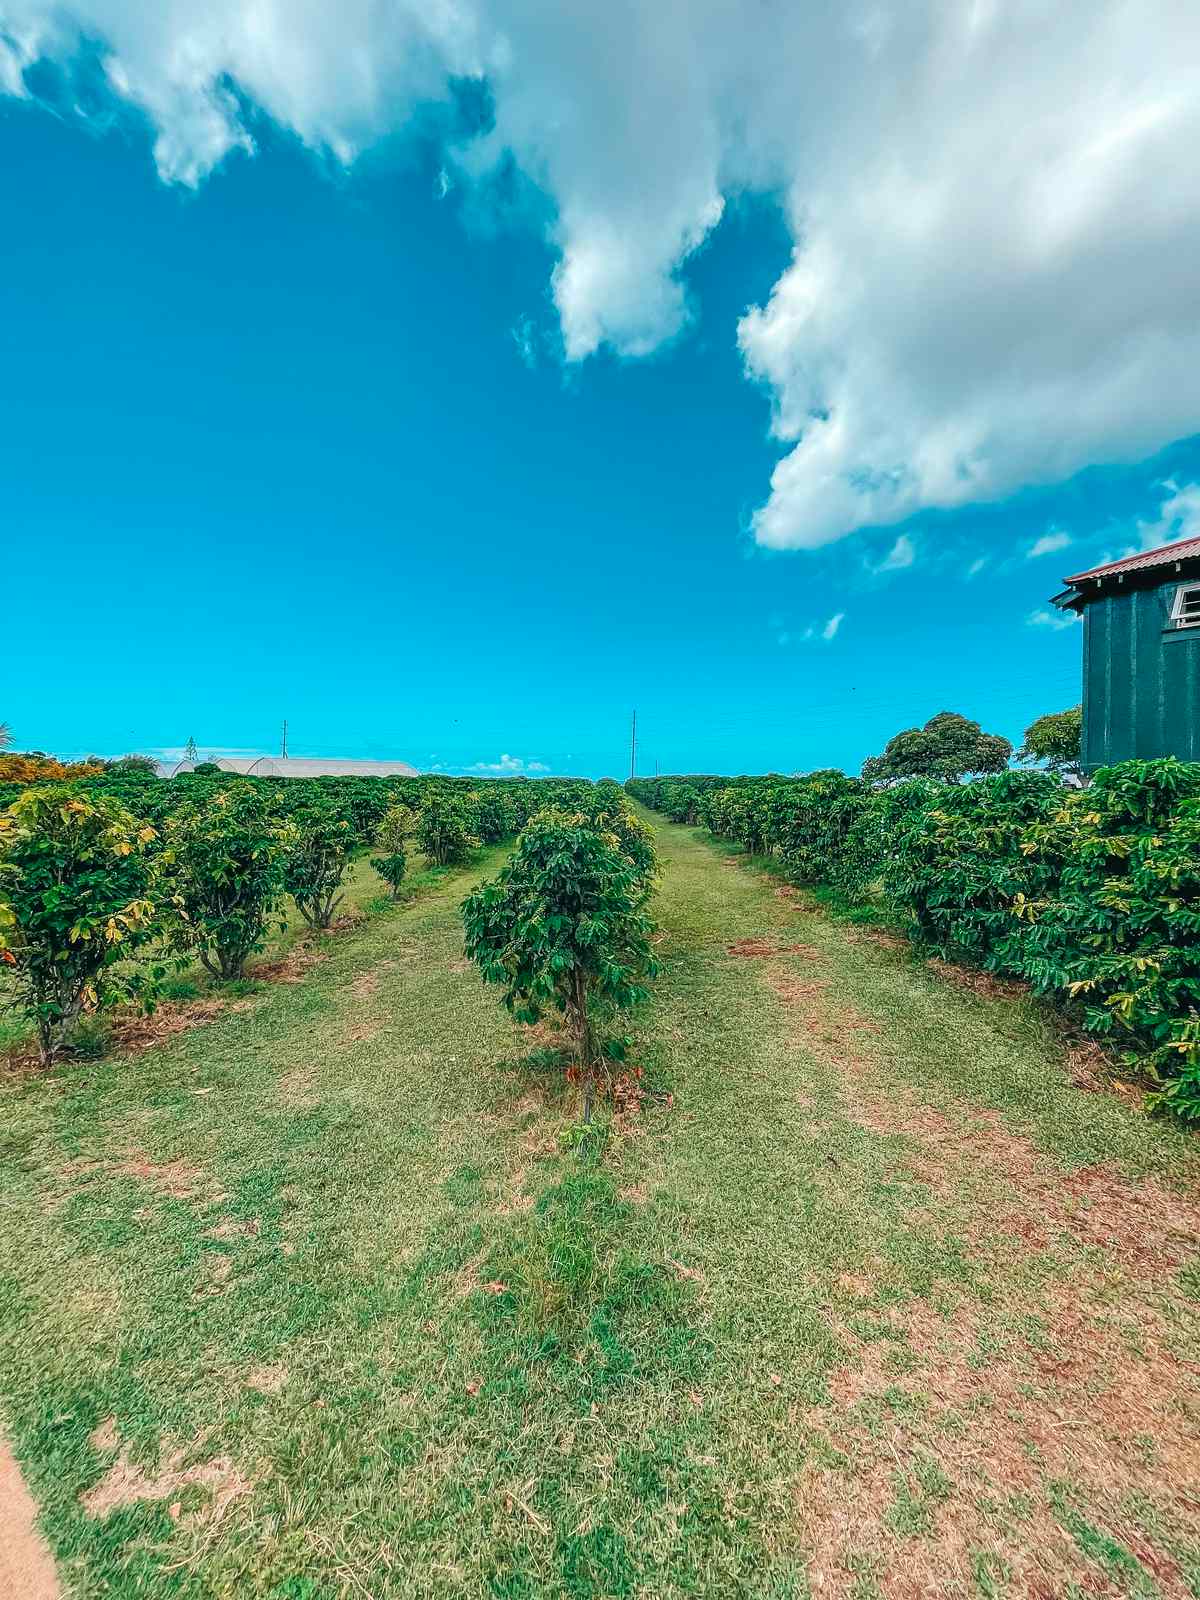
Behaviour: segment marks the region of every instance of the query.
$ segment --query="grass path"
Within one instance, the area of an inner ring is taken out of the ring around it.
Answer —
[[[1072,1088],[1033,1007],[967,995],[897,950],[822,917],[690,832],[656,823],[666,863],[659,904],[664,972],[639,1027],[638,1060],[671,1100],[619,1120],[599,1161],[580,1160],[559,1139],[573,1114],[538,1038],[512,1024],[460,959],[461,876],[329,943],[327,960],[217,1021],[127,1062],[71,1066],[0,1094],[0,1402],[68,1594],[333,1600],[348,1597],[1123,1595],[1200,1594],[1197,1144],[1122,1105]]]

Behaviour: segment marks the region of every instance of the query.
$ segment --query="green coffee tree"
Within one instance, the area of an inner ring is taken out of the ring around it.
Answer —
[[[306,922],[313,927],[328,928],[344,896],[341,891],[354,843],[354,835],[350,821],[327,803],[307,806],[293,813],[289,820],[289,835],[285,857],[285,884]]]
[[[658,971],[648,940],[653,927],[645,911],[645,886],[637,868],[614,833],[596,828],[584,814],[547,810],[534,817],[519,838],[512,859],[493,880],[482,885],[462,903],[466,952],[486,981],[503,987],[503,1004],[523,1023],[535,1023],[548,1011],[558,1011],[566,1020],[574,1055],[573,1073],[583,1084],[585,1122],[590,1121],[597,1083],[608,1079],[612,1062],[624,1056],[625,1040],[601,1037],[604,1023],[647,997],[646,981]]]
[[[175,911],[169,934],[171,946],[181,953],[194,953],[212,977],[224,982],[242,976],[247,958],[263,947],[271,920],[277,920],[285,889],[286,852],[292,840],[269,791],[240,782],[228,788],[208,789],[167,818],[164,828],[168,869]]]
[[[474,830],[484,844],[495,844],[513,835],[517,830],[517,806],[511,790],[505,784],[493,782],[471,791],[471,800],[474,810]]]
[[[86,798],[66,785],[30,789],[0,816],[0,952],[13,1004],[35,1024],[41,1061],[49,1065],[83,1015],[149,992],[146,974],[129,961],[154,932],[157,865],[152,850],[156,834],[111,797]]]
[[[407,862],[407,843],[416,827],[416,816],[409,806],[397,802],[389,807],[380,824],[377,837],[377,844],[381,854],[371,858],[371,865],[390,887],[393,900],[398,900]]]
[[[467,860],[480,843],[476,833],[474,807],[469,795],[457,790],[432,791],[425,799],[418,816],[416,831],[417,843],[430,862],[440,866],[459,864]]]

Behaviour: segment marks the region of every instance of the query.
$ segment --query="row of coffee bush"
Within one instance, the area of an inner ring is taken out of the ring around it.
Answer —
[[[288,815],[317,806],[330,807],[346,820],[358,846],[372,845],[388,808],[402,804],[419,814],[435,797],[451,805],[471,823],[471,829],[486,844],[515,835],[533,813],[549,804],[572,804],[592,789],[592,784],[575,780],[513,778],[466,779],[433,774],[408,777],[332,776],[287,779],[229,774],[214,767],[163,779],[144,771],[79,769],[67,779],[76,793],[92,798],[103,795],[117,798],[141,820],[157,826],[175,812],[203,803],[203,797],[234,786],[270,796],[272,807]],[[0,774],[0,812],[31,788],[30,782],[4,782]],[[38,785],[58,779],[34,779]],[[13,764],[18,758],[0,758]]]
[[[196,961],[219,983],[241,978],[249,955],[261,950],[289,895],[308,923],[329,928],[342,898],[344,881],[355,856],[373,847],[372,864],[397,896],[411,845],[436,867],[464,861],[476,847],[516,835],[535,814],[551,806],[579,812],[623,801],[618,786],[563,780],[484,780],[478,783],[445,778],[279,780],[211,772],[164,781],[143,773],[93,773],[72,782],[15,785],[15,797],[0,809],[0,1003],[22,1012],[36,1033],[42,1061],[73,1045],[87,1019],[122,1001],[152,1005],[167,971]]]
[[[1050,774],[1013,771],[959,785],[918,779],[881,789],[831,770],[800,777],[667,777],[630,783],[633,796],[675,821],[703,826],[749,851],[773,857],[797,884],[834,886],[852,899],[882,901],[922,946],[954,960],[1029,982],[1158,1081],[1153,1101],[1192,1121],[1200,1121],[1200,765],[1169,760],[1124,763],[1098,771],[1087,789],[1069,789]]]

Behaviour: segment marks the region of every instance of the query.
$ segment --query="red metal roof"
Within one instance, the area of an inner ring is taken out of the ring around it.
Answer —
[[[1086,581],[1102,578],[1111,574],[1171,565],[1178,561],[1200,558],[1200,536],[1179,541],[1095,567],[1076,575],[1067,577],[1063,581],[1070,585],[1079,585]]]

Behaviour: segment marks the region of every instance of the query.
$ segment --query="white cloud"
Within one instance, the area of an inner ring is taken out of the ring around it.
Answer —
[[[549,766],[537,760],[527,760],[503,753],[497,762],[478,762],[465,769],[466,771],[492,775],[511,776],[522,774],[541,774],[549,771]]]
[[[1072,542],[1071,537],[1066,532],[1051,530],[1036,540],[1027,552],[1027,559],[1033,559],[1061,551],[1069,546]]]
[[[1193,483],[1182,487],[1172,480],[1168,480],[1160,486],[1166,492],[1157,518],[1151,521],[1138,521],[1139,547],[1142,551],[1182,539],[1200,537],[1200,484]]]
[[[819,640],[830,642],[834,639],[845,617],[845,612],[837,612],[824,623],[809,623],[796,629],[776,614],[769,619],[769,625],[777,645],[783,649],[796,642],[806,644]]]
[[[914,564],[916,557],[915,547],[907,535],[901,534],[895,541],[886,557],[873,569],[877,574],[906,569]]]
[[[522,362],[528,369],[533,370],[537,364],[536,330],[531,317],[526,315],[519,319],[517,323],[509,330]]]
[[[990,558],[987,556],[982,556],[973,560],[966,569],[964,576],[968,579],[972,579],[977,576],[988,565]]]
[[[1034,609],[1026,618],[1027,625],[1061,630],[1069,628],[1082,620],[1076,612],[1051,611],[1043,609]]]
[[[775,434],[787,447],[752,526],[763,546],[813,548],[867,525],[893,525],[917,511],[1002,497],[1024,484],[1056,482],[1089,462],[1135,460],[1200,426],[1200,320],[1195,317],[1195,264],[1200,255],[1200,124],[1194,0],[971,0],[870,0],[751,9],[730,0],[672,0],[621,7],[585,0],[565,9],[518,0],[154,0],[0,0],[0,90],[25,93],[24,68],[43,57],[69,67],[86,40],[99,42],[111,91],[147,117],[162,178],[193,186],[233,151],[253,152],[245,99],[340,164],[407,123],[421,104],[447,95],[449,78],[487,79],[497,112],[494,130],[444,153],[446,175],[470,184],[510,157],[552,199],[553,293],[569,361],[607,345],[628,357],[646,354],[685,328],[692,314],[678,269],[718,222],[727,196],[747,189],[781,195],[796,250],[765,304],[746,311],[737,334],[747,372],[771,391]]]

